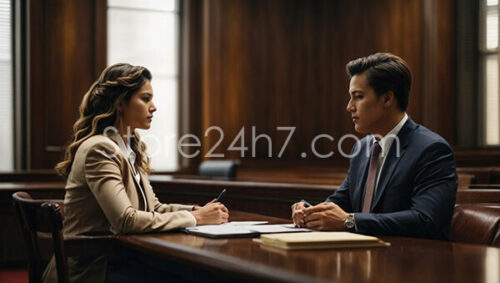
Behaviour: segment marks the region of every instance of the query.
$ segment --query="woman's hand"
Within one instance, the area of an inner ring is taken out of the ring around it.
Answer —
[[[198,225],[219,224],[223,223],[228,222],[228,209],[224,205],[219,202],[215,202],[215,199],[201,207],[197,207],[191,212],[196,219]]]

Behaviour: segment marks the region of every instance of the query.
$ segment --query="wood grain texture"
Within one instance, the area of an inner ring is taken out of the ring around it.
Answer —
[[[180,44],[179,53],[180,51],[179,78],[179,126],[179,137],[188,134],[192,134],[198,137],[202,137],[201,128],[201,103],[202,55],[203,51],[202,44],[203,23],[202,10],[202,4],[201,0],[186,0],[181,2],[181,7]],[[180,171],[187,173],[196,173],[201,159],[199,155],[193,158],[185,158],[179,153],[180,167]],[[190,155],[198,149],[194,148],[184,148],[185,152]]]
[[[231,210],[257,213],[280,218],[291,219],[291,204],[304,198],[314,204],[321,202],[335,190],[337,186],[327,185],[261,182],[218,180],[210,180],[187,176],[175,178],[171,176],[151,176],[151,184],[160,202],[169,203],[202,204],[210,201],[218,195],[222,189],[227,189],[222,202]],[[0,223],[4,223],[4,227],[9,227],[0,231],[0,265],[18,265],[23,263],[24,256],[22,238],[12,204],[12,193],[19,191],[26,191],[35,199],[64,199],[65,183],[61,182],[32,182],[28,183],[18,182],[7,183],[3,181],[0,185]],[[480,188],[457,190],[457,203],[500,203],[500,190],[498,186],[486,189]],[[34,176],[29,179],[34,179],[38,176]]]
[[[298,251],[287,251],[263,246],[249,238],[235,239],[211,239],[180,233],[163,233],[155,234],[118,236],[118,240],[130,249],[143,252],[148,257],[155,256],[166,267],[171,263],[180,264],[197,274],[202,273],[206,281],[276,282],[377,282],[383,283],[403,282],[488,282],[488,274],[496,274],[498,270],[497,265],[500,255],[500,250],[493,247],[424,239],[397,237],[380,237],[385,241],[390,243],[390,247],[366,248],[348,248]],[[235,220],[261,220],[263,216],[235,212]]]
[[[106,65],[106,2],[102,0],[87,1],[83,0],[68,1],[58,0],[31,1],[30,14],[31,31],[30,46],[30,84],[30,147],[29,168],[33,169],[44,168],[52,168],[62,159],[64,149],[70,138],[72,131],[72,126],[78,116],[78,107],[84,94]]]
[[[350,60],[376,52],[391,52],[404,58],[412,68],[413,80],[409,113],[416,122],[422,123],[438,133],[453,144],[455,133],[455,38],[455,0],[381,0],[377,1],[355,0],[350,1],[332,0],[305,1],[301,0],[185,0],[181,6],[180,81],[180,134],[192,133],[203,139],[201,157],[190,160],[182,159],[181,169],[194,173],[199,162],[218,141],[219,134],[213,131],[204,136],[210,126],[220,126],[224,131],[224,138],[214,153],[224,153],[226,158],[240,159],[240,153],[226,150],[241,129],[245,126],[246,161],[255,147],[255,160],[265,162],[276,158],[287,137],[288,132],[276,130],[280,126],[295,126],[296,130],[281,159],[287,162],[315,162],[311,149],[312,140],[320,133],[331,135],[335,140],[320,139],[316,145],[317,152],[324,154],[333,151],[334,155],[326,161],[347,166],[348,160],[339,155],[338,142],[342,135],[354,132],[352,123],[345,109],[349,79],[345,73],[345,64]],[[30,115],[28,168],[52,168],[62,157],[62,152],[68,141],[82,96],[106,64],[106,2],[102,0],[82,1],[40,0],[31,2],[30,31]],[[252,144],[252,125],[256,130],[256,135],[267,134],[272,140],[271,158],[268,157],[268,142],[264,137]],[[343,152],[350,152],[353,142],[351,138],[342,145]]]
[[[301,152],[307,152],[307,159],[314,159],[310,147],[315,136],[322,133],[331,135],[335,140],[320,139],[315,147],[319,153],[336,152],[329,160],[346,160],[338,154],[337,142],[342,135],[355,132],[345,108],[348,98],[348,77],[345,73],[345,64],[350,60],[377,52],[391,52],[404,58],[412,69],[413,83],[410,101],[409,113],[416,122],[424,122],[451,142],[454,129],[452,118],[454,105],[453,94],[454,80],[447,73],[454,65],[453,41],[454,19],[452,0],[434,1],[397,1],[393,0],[371,1],[279,1],[217,0],[203,2],[203,21],[202,132],[212,126],[220,126],[225,134],[215,153],[224,153],[226,158],[240,158],[240,153],[225,151],[243,126],[245,129],[245,146],[251,147],[244,156],[251,156],[252,140],[251,126],[256,126],[256,134],[268,134],[272,140],[272,158],[276,157],[287,136],[286,132],[276,130],[277,126],[296,126],[295,133],[283,156],[285,160],[302,161]],[[218,142],[219,134],[211,131],[204,139],[202,150],[203,156]],[[256,143],[256,158],[269,160],[267,141],[263,138]],[[346,142],[343,147],[344,152],[349,152],[352,142]],[[438,8],[437,12],[429,8]]]

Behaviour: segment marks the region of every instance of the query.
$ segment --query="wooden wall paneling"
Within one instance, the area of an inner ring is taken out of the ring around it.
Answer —
[[[224,139],[215,152],[225,153],[227,158],[240,158],[239,153],[225,151],[241,128],[245,126],[245,145],[251,147],[251,126],[256,126],[257,134],[266,133],[273,139],[273,155],[275,159],[286,137],[286,133],[277,131],[276,126],[297,126],[296,131],[282,159],[297,162],[304,161],[300,154],[306,151],[308,160],[318,160],[311,157],[310,143],[320,133],[331,134],[336,141],[322,140],[317,145],[318,151],[323,154],[332,150],[337,153],[330,160],[347,162],[338,154],[337,142],[342,135],[355,132],[345,108],[348,100],[348,78],[345,72],[345,64],[350,60],[376,52],[392,52],[404,58],[412,68],[413,83],[409,113],[418,122],[431,121],[432,127],[449,139],[449,127],[453,126],[447,116],[453,111],[453,82],[441,80],[442,73],[453,65],[452,39],[447,32],[453,28],[452,1],[434,2],[385,0],[381,1],[248,1],[243,0],[233,1],[218,0],[203,2],[203,22],[202,131],[212,126],[220,126],[224,131]],[[218,140],[219,135],[212,131],[203,141],[202,152],[204,156]],[[434,22],[428,22],[426,10],[429,3],[443,11],[442,19],[431,18]],[[267,142],[262,139],[257,142],[257,159],[267,159]],[[444,93],[440,100],[432,99],[432,107],[426,107],[428,96],[423,93],[430,88],[436,89],[431,95]],[[352,142],[343,147],[345,153],[350,151]],[[426,57],[429,50],[433,52],[433,57]],[[430,79],[432,84],[426,87],[424,83]],[[246,153],[247,160],[251,154],[250,148]],[[433,43],[426,39],[438,37]],[[432,58],[437,60],[429,66]]]
[[[472,150],[468,150],[462,149],[464,150],[455,150],[455,155],[457,166],[462,167],[485,167],[483,166],[500,167],[499,159],[500,160],[500,149],[479,150],[481,149]]]
[[[334,142],[324,139],[317,143],[319,153],[334,151],[335,155],[327,160],[348,164],[338,153],[337,142],[343,134],[354,133],[353,126],[345,109],[348,98],[348,81],[344,65],[351,59],[381,51],[392,52],[404,58],[411,66],[414,80],[409,111],[413,119],[424,124],[453,142],[454,80],[450,71],[454,66],[454,0],[412,0],[348,1],[222,0],[206,1],[186,0],[187,14],[187,49],[181,48],[188,59],[188,64],[181,67],[181,96],[190,98],[181,107],[185,114],[181,120],[181,134],[192,133],[203,138],[202,157],[219,139],[219,133],[212,131],[206,139],[202,137],[209,126],[220,126],[226,135],[215,152],[225,153],[227,158],[239,158],[239,152],[225,151],[240,130],[245,125],[245,145],[251,147],[251,127],[255,125],[257,134],[268,134],[272,139],[272,155],[275,160],[287,136],[287,132],[277,131],[276,126],[297,126],[296,131],[282,159],[295,162],[313,161],[310,145],[314,137],[322,132],[335,138]],[[30,152],[28,168],[52,168],[62,157],[62,153],[71,133],[71,127],[77,116],[77,109],[82,96],[106,64],[106,0],[82,1],[40,0],[31,2],[30,17],[30,135]],[[260,139],[256,145],[257,159],[267,160],[267,141]],[[200,159],[195,159],[191,162],[184,160],[182,165],[193,171]],[[354,142],[348,141],[343,148],[347,153]],[[250,148],[246,153],[247,159],[252,155]],[[300,157],[302,152],[308,153],[307,158]]]
[[[27,149],[29,150],[28,156],[27,168],[32,168],[32,158],[40,161],[43,157],[43,145],[41,145],[43,134],[41,120],[42,122],[43,108],[39,105],[45,94],[42,90],[45,88],[44,67],[44,58],[45,48],[43,44],[45,35],[43,14],[45,13],[45,4],[41,1],[31,1],[28,14],[30,26],[28,27],[29,31],[29,45],[28,49],[29,55],[29,71],[28,78],[29,78],[28,103],[32,106],[27,108],[28,124],[28,130],[29,140]],[[36,97],[33,93],[33,90],[37,90],[38,94]],[[33,137],[37,137],[37,141],[33,141]],[[31,105],[38,105],[38,107],[34,107]]]
[[[72,132],[72,126],[78,116],[78,107],[84,94],[106,65],[106,0],[83,1],[41,0],[31,2],[30,15],[30,64],[31,68],[30,75],[30,137],[31,154],[29,167],[33,169],[42,168],[51,168],[62,159],[64,150]]]
[[[479,144],[479,132],[478,127],[480,118],[478,114],[478,93],[480,93],[478,84],[479,80],[479,74],[478,60],[479,55],[477,51],[479,39],[479,6],[481,1],[456,0],[456,48],[455,46],[456,53],[456,98],[455,119],[456,123],[455,138],[455,147],[472,148]]]
[[[202,61],[203,43],[202,39],[203,29],[203,16],[202,11],[203,3],[199,0],[185,0],[181,2],[180,49],[180,57],[179,72],[180,76],[179,93],[180,94],[179,105],[180,112],[179,121],[180,137],[187,134],[191,134],[201,138],[202,136],[201,130],[202,112],[203,99],[201,99],[202,89]],[[197,172],[197,167],[201,159],[200,155],[193,158],[186,158],[179,154],[180,166],[180,172],[193,173]],[[197,148],[186,148],[182,150],[190,155],[196,152]]]
[[[223,188],[227,190],[222,201],[230,210],[235,210],[259,213],[271,216],[289,218],[291,212],[290,208],[292,204],[303,198],[307,198],[311,203],[318,203],[323,201],[339,186],[325,185],[301,184],[283,183],[240,181],[195,179],[183,178],[173,178],[169,176],[150,176],[151,184],[155,190],[155,193],[161,201],[168,203],[176,203],[197,204],[202,205],[210,201],[218,195]]]
[[[421,110],[424,125],[444,137],[450,144],[454,144],[455,138],[455,101],[456,71],[455,28],[455,15],[456,9],[454,0],[426,0],[422,2],[424,7],[423,14],[424,31],[423,46],[424,56],[422,57],[424,63],[422,103],[423,107]]]
[[[456,106],[456,96],[457,80],[456,69],[457,65],[456,58],[456,0],[439,0],[437,7],[437,50],[438,54],[437,61],[436,88],[437,90],[435,100],[437,104],[437,125],[436,132],[443,136],[450,144],[455,145],[455,132],[457,128],[457,121],[455,120]]]
[[[107,0],[93,0],[94,17],[92,22],[93,24],[94,37],[93,42],[93,47],[90,52],[93,52],[94,62],[94,75],[95,77],[92,82],[96,80],[101,73],[107,66]]]

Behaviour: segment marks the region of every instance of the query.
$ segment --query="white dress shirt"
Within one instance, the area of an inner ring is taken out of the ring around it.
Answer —
[[[144,206],[144,210],[148,210],[147,202],[144,191],[141,184],[141,177],[139,173],[135,167],[136,154],[135,153],[131,148],[128,142],[126,145],[120,134],[114,133],[115,138],[118,142],[118,145],[121,151],[127,158],[134,178],[141,194],[143,198]]]
[[[399,132],[408,119],[408,115],[405,113],[404,117],[401,120],[391,131],[384,136],[381,140],[377,141],[373,135],[373,143],[378,142],[381,147],[381,152],[378,158],[377,165],[377,176],[375,186],[374,193],[376,193],[377,187],[379,182],[380,174],[385,163],[385,161],[391,147]],[[396,149],[396,154],[400,153],[400,149]]]

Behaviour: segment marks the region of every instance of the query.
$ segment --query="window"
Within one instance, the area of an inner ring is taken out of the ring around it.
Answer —
[[[173,171],[178,169],[178,157],[176,148],[178,136],[178,55],[179,29],[179,22],[178,3],[174,0],[144,0],[140,1],[128,0],[108,0],[108,20],[107,51],[108,65],[120,62],[124,62],[147,67],[152,73],[153,77],[152,84],[154,92],[154,102],[158,109],[155,113],[151,129],[139,132],[147,147],[152,160],[151,166],[157,171]]]
[[[11,9],[11,0],[0,0],[0,86],[0,132],[3,136],[0,140],[0,156],[3,156],[0,160],[0,171],[10,171],[14,169],[14,146],[13,142],[14,138],[13,133],[13,105],[12,54]]]
[[[479,72],[480,76],[479,83],[482,96],[479,107],[482,109],[479,119],[482,125],[481,144],[487,146],[491,146],[500,145],[500,113],[499,62],[499,6],[498,0],[482,0],[480,5],[479,44]]]

